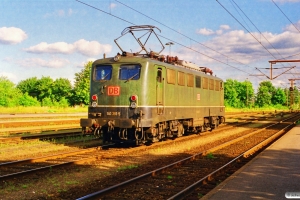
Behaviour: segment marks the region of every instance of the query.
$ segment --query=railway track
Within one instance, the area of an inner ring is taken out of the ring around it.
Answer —
[[[60,167],[62,167],[74,164],[81,164],[90,162],[99,159],[107,153],[105,152],[98,151],[98,148],[89,148],[87,149],[70,152],[36,158],[21,160],[10,162],[0,163],[0,180],[12,179],[22,175],[26,175],[46,170],[51,170]]]
[[[228,137],[227,133],[225,139],[219,139],[219,136],[215,137],[216,141],[209,143],[202,143],[206,145],[201,145],[202,150],[208,149],[212,147],[229,141],[236,137],[244,135],[252,131],[253,133],[253,129],[257,129],[262,126],[266,126],[275,119],[271,119],[262,123],[258,122],[250,123],[252,122],[240,122],[230,123],[225,126],[220,126],[216,129],[211,132],[209,131],[200,134],[201,136],[194,134],[187,136],[178,138],[175,140],[168,140],[162,143],[156,143],[150,146],[143,146],[136,148],[127,149],[122,147],[120,152],[118,148],[111,148],[102,152],[98,150],[96,155],[92,153],[90,162],[87,160],[90,158],[83,156],[76,156],[76,159],[72,159],[72,157],[66,158],[61,158],[57,160],[60,162],[54,161],[57,159],[53,157],[53,165],[57,163],[57,166],[46,168],[42,160],[36,162],[27,160],[27,165],[26,163],[18,165],[19,164],[8,166],[10,165],[6,165],[3,169],[0,165],[0,172],[5,168],[12,168],[10,175],[16,173],[16,176],[7,177],[3,178],[4,185],[0,186],[4,188],[6,183],[9,185],[14,184],[18,184],[20,183],[13,183],[17,180],[26,180],[30,179],[38,174],[39,177],[45,176],[50,174],[55,175],[53,174],[60,173],[67,169],[69,170],[75,168],[71,165],[76,163],[80,164],[85,163],[81,166],[90,166],[97,165],[100,163],[106,162],[110,163],[110,161],[115,162],[115,160],[124,159],[128,161],[126,157],[131,157],[131,155],[139,155],[139,157],[148,157],[143,154],[146,152],[153,152],[161,149],[162,148],[173,148],[174,144],[179,145],[184,145],[189,144],[195,140],[207,140],[204,138],[210,138],[216,135],[224,135],[223,131],[244,130],[237,135]],[[72,192],[72,200],[87,193],[85,192],[78,192],[82,195],[78,195],[73,194],[82,189],[78,189]],[[167,161],[171,158],[178,160],[179,155],[166,155],[163,160],[159,161],[160,162],[165,160],[165,157],[168,157]],[[62,163],[62,160],[73,162],[73,163],[58,165]],[[16,179],[13,177],[18,177],[22,175],[22,179]],[[78,159],[85,159],[86,157],[87,161],[81,161]],[[30,171],[28,172],[20,173],[18,172],[22,172],[21,168],[24,171]],[[69,198],[68,195],[59,198]],[[138,164],[139,171],[142,167]],[[31,172],[30,173],[31,169],[35,169],[36,170]],[[30,165],[34,165],[31,168]],[[124,180],[122,176],[121,180]],[[116,177],[111,179],[117,179]],[[92,190],[96,192],[96,189]],[[257,124],[261,125],[258,127]],[[278,120],[278,117],[275,118]],[[144,169],[142,169],[145,173]],[[103,181],[106,182],[107,180]]]
[[[23,140],[37,140],[35,139],[43,140],[56,139],[70,137],[75,137],[80,136],[82,135],[81,130],[82,129],[74,128],[76,129],[72,129],[53,131],[49,131],[48,133],[36,134],[24,135],[20,136],[4,137],[0,137],[0,143],[4,143],[19,142]]]
[[[96,148],[94,147],[82,150],[64,153],[48,156],[41,157],[3,163],[0,163],[0,180],[12,179],[19,176],[25,175],[29,175],[36,172],[54,169],[59,167],[63,167],[74,164],[79,164],[91,162],[102,158],[106,158],[111,157],[120,153],[124,153],[124,150],[116,148],[109,149],[109,147],[114,147],[114,144],[105,145],[100,147],[101,143],[99,143],[99,140],[95,139],[95,144]],[[227,125],[221,126],[213,132],[205,132],[201,134],[213,134],[237,127],[249,124],[249,121],[244,123],[232,123]],[[194,134],[187,137],[181,137],[176,140],[184,143],[194,137],[200,137]],[[135,149],[125,150],[127,152],[134,152],[143,151],[143,149],[152,148],[152,147],[143,146],[143,147],[139,149]],[[153,145],[153,149],[156,146],[162,145],[161,143],[157,143]],[[172,139],[163,143],[166,144],[172,142]],[[105,149],[105,151],[98,151],[101,149]],[[108,152],[111,151],[112,153]]]
[[[49,119],[45,120],[36,120],[30,121],[32,120],[22,121],[7,121],[12,119],[10,118],[4,118],[3,115],[0,119],[5,121],[0,122],[0,127],[2,123],[2,129],[0,129],[0,132],[6,132],[6,136],[0,136],[0,143],[19,142],[23,140],[44,139],[55,139],[67,137],[75,137],[81,135],[81,128],[74,128],[68,129],[57,126],[48,127],[43,131],[41,133],[41,128],[37,126],[41,122],[48,124],[52,124],[58,122],[66,123],[75,121],[73,119],[69,120],[56,120],[54,121]],[[260,120],[273,117],[277,114],[269,113],[270,114],[264,113],[264,114],[257,112],[253,113],[244,113],[228,114],[228,119],[234,119],[242,121]],[[24,126],[28,123],[29,124],[35,124],[35,127],[21,127]],[[32,118],[32,115],[29,115],[28,118]],[[8,131],[5,127],[9,128]],[[25,136],[24,133],[28,133]],[[16,118],[17,120],[20,118]],[[9,125],[13,125],[12,127]]]
[[[32,158],[18,161],[14,161],[0,164],[0,179],[10,179],[22,175],[26,175],[31,173],[35,173],[41,171],[62,167],[73,164],[79,164],[93,161],[101,159],[103,157],[107,158],[107,155],[118,155],[118,149],[114,149],[110,150],[114,153],[109,153],[107,150],[103,152],[98,150],[100,145],[99,140],[95,140],[94,146],[99,146],[96,148],[93,147],[88,149],[71,152],[63,153],[55,155],[48,156],[36,158]],[[213,134],[224,131],[233,129],[234,128],[244,126],[252,122],[245,122],[241,123],[235,122],[237,123],[230,123],[226,125],[220,127],[212,132],[208,131],[200,134],[202,135]],[[177,141],[184,142],[191,140],[194,137],[199,137],[196,135],[191,135],[188,137],[182,137],[177,139]],[[252,130],[247,130],[240,134],[243,135]],[[111,147],[115,144],[110,144],[105,147]],[[152,146],[158,145],[158,146],[163,144],[158,143]],[[138,149],[136,150],[129,150],[132,151],[143,151]],[[143,148],[152,148],[144,146]],[[263,125],[267,126],[268,124]],[[51,133],[51,137],[53,137]],[[167,143],[165,142],[163,145]],[[121,152],[123,153],[123,149]]]
[[[80,198],[80,200],[97,198],[106,199],[171,199],[194,198],[198,198],[205,194],[207,189],[203,185],[211,180],[222,171],[232,170],[232,166],[253,155],[264,147],[272,142],[279,137],[297,121],[298,121],[300,117],[298,114],[283,121],[269,125],[262,129],[242,135],[232,140],[183,159],[155,170],[150,171],[137,177],[127,180],[121,183],[116,184]],[[185,196],[190,195],[189,198]]]

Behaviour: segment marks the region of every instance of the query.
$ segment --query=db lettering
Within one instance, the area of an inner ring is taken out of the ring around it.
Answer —
[[[120,94],[120,87],[113,86],[109,86],[108,89],[108,95],[113,96],[121,95]]]

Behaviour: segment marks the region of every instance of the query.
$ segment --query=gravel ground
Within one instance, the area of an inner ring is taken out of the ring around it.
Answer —
[[[118,182],[122,182],[128,178],[136,176],[157,168],[165,164],[166,156],[169,163],[171,159],[175,161],[179,159],[195,153],[195,149],[199,152],[199,147],[207,148],[217,142],[222,143],[226,138],[240,133],[250,128],[238,127],[222,133],[207,132],[201,135],[194,135],[188,136],[190,140],[186,141],[186,137],[180,138],[162,143],[155,144],[149,147],[139,147],[137,152],[134,148],[129,150],[124,148],[124,154],[114,157],[100,160],[96,162],[72,166],[62,169],[57,169],[33,175],[29,177],[24,177],[20,179],[0,183],[0,199],[75,199],[97,190],[102,189]],[[251,124],[248,126],[257,127],[257,124]],[[18,155],[13,158],[17,159]],[[185,141],[181,142],[182,138]],[[47,152],[50,154],[54,152]]]

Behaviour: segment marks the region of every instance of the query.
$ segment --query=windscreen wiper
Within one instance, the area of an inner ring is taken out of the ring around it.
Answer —
[[[140,73],[137,73],[131,77],[124,82],[128,82],[128,81],[133,79],[133,78],[139,74]]]

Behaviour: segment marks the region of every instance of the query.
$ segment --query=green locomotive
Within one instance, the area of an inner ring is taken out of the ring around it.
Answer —
[[[135,142],[136,144],[148,142],[155,142],[170,137],[179,137],[188,132],[200,132],[215,128],[225,121],[224,114],[225,114],[223,81],[219,78],[212,76],[212,71],[204,67],[199,67],[194,64],[180,60],[176,57],[166,56],[161,55],[152,51],[148,51],[145,47],[146,42],[142,42],[140,37],[137,41],[141,47],[140,53],[130,53],[123,51],[115,39],[115,41],[123,53],[111,58],[105,58],[97,60],[93,63],[92,68],[90,84],[90,104],[88,108],[88,119],[80,119],[80,124],[84,133],[93,133],[98,136],[102,137],[104,142]],[[145,31],[156,36],[161,44],[162,44],[154,31],[154,26],[145,25],[141,26],[132,26],[125,29],[122,33],[121,37],[127,33],[134,35],[135,31]],[[146,54],[140,54],[143,50]]]

